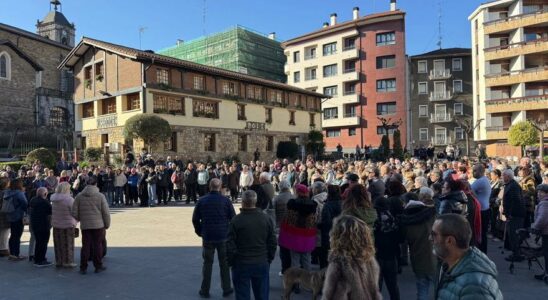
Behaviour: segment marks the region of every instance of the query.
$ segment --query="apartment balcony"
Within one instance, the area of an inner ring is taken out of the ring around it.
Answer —
[[[507,112],[533,110],[537,110],[544,109],[548,107],[548,94],[543,95],[539,95],[513,98],[490,100],[485,100],[486,108],[486,113],[496,113]]]
[[[442,101],[451,100],[453,97],[453,93],[449,91],[444,91],[442,92],[431,92],[429,98],[430,101]]]
[[[355,59],[359,58],[359,56],[360,50],[354,46],[352,47],[347,47],[343,48],[343,50],[340,54],[341,59],[346,60],[351,59]]]
[[[486,80],[485,81],[486,87],[501,86],[511,85],[526,82],[543,81],[548,80],[548,67],[540,67],[538,68],[534,68],[522,70],[505,72],[501,73],[485,75]]]
[[[338,97],[340,98],[336,100],[337,105],[338,104],[359,104],[360,102],[360,96],[354,91],[344,91],[342,97]]]
[[[490,127],[486,127],[486,136],[487,140],[506,140],[508,136],[508,133],[509,127],[499,126],[488,126]]]
[[[484,34],[488,35],[489,34],[507,32],[520,28],[525,27],[533,26],[548,22],[548,10],[544,9],[539,11],[530,13],[511,16],[501,19],[490,21],[484,23]]]
[[[449,136],[436,136],[431,138],[431,143],[435,146],[444,146],[452,143],[452,138]]]
[[[431,114],[430,118],[430,122],[433,123],[443,123],[452,122],[453,120],[453,116],[449,114],[437,114],[433,113],[435,114]]]
[[[485,60],[487,61],[505,59],[521,55],[525,55],[544,52],[548,52],[548,38],[543,38],[524,42],[514,43],[500,46],[485,48]]]
[[[360,118],[354,114],[346,114],[341,118],[335,118],[324,120],[322,120],[322,128],[341,127],[355,126],[359,126],[360,124]]]
[[[344,68],[343,73],[341,76],[341,80],[344,82],[352,81],[356,81],[360,79],[359,73],[355,68],[351,68],[349,69],[345,69]]]
[[[430,71],[429,78],[431,80],[435,80],[448,79],[452,77],[452,75],[450,69],[447,69],[441,70],[434,69]]]

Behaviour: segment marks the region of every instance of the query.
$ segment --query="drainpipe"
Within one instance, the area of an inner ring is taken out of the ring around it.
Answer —
[[[358,56],[359,62],[359,78],[360,92],[359,96],[360,112],[360,136],[361,142],[360,142],[362,149],[364,146],[364,130],[363,125],[364,127],[363,116],[363,107],[364,103],[362,103],[363,88],[363,82],[361,76],[363,68],[362,65],[361,53],[362,35],[360,31],[359,33],[358,26],[354,27],[358,30],[359,34],[359,44],[357,48],[358,48],[359,58]]]

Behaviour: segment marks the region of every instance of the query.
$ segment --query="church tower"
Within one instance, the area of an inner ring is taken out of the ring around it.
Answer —
[[[71,47],[74,47],[75,43],[75,27],[74,23],[70,23],[62,13],[61,4],[60,0],[50,0],[50,11],[42,21],[38,20],[36,25],[37,29],[37,34]]]

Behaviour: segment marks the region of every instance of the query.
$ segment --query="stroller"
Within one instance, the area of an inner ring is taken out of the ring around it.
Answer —
[[[543,267],[539,260],[539,257],[543,257],[542,246],[539,240],[541,236],[537,235],[533,237],[530,232],[530,229],[525,229],[523,228],[516,231],[518,235],[521,254],[524,256],[528,263],[528,267],[530,271],[534,261],[539,266],[542,271],[544,271]],[[514,262],[513,260],[509,267],[510,274],[513,274],[515,269]],[[545,279],[545,280],[548,285],[548,279]]]

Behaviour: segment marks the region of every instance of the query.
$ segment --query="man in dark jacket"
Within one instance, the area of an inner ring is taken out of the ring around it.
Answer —
[[[232,219],[230,224],[227,247],[229,262],[232,268],[232,273],[234,288],[236,292],[236,299],[250,299],[250,290],[249,292],[250,281],[254,293],[255,299],[269,299],[269,274],[270,264],[274,258],[277,245],[274,229],[274,225],[270,218],[259,209],[256,208],[257,196],[254,191],[248,190],[242,194],[242,206],[241,213]]]
[[[222,282],[223,298],[233,293],[230,283],[230,276],[227,258],[226,245],[229,223],[235,215],[234,207],[229,199],[221,195],[221,181],[215,178],[211,180],[209,185],[210,193],[200,199],[194,210],[192,221],[197,235],[203,238],[203,255],[204,261],[202,274],[203,278],[199,295],[203,297],[209,297],[209,293],[211,282],[212,267],[215,251],[217,251],[218,255]]]
[[[525,204],[522,197],[522,191],[518,183],[514,179],[514,173],[509,168],[502,173],[504,185],[503,201],[503,213],[506,217],[508,221],[507,224],[507,228],[508,236],[513,253],[513,254],[506,258],[507,261],[521,261],[523,258],[520,253],[519,240],[518,234],[515,232],[519,229],[524,227],[523,226],[525,215]]]
[[[157,174],[158,178],[157,189],[158,200],[158,204],[161,204],[163,200],[164,205],[167,205],[168,199],[168,195],[169,183],[171,179],[171,175],[169,171],[166,169],[164,165],[160,165],[160,169],[158,173]]]
[[[435,299],[451,300],[466,299],[502,300],[503,298],[496,279],[497,275],[496,265],[484,254],[478,249],[474,247],[469,247],[472,234],[469,223],[464,216],[456,214],[446,214],[438,217],[434,223],[430,236],[433,244],[434,253],[443,261],[442,267],[440,271],[440,279],[437,286],[436,295]]]
[[[230,194],[232,202],[236,202],[238,197],[239,181],[240,176],[240,172],[237,170],[235,166],[231,166],[229,170],[230,170],[229,174],[228,175],[228,187],[230,191]]]
[[[30,208],[31,212],[30,219],[30,223],[36,242],[34,256],[34,265],[37,267],[45,267],[50,266],[53,264],[46,259],[47,247],[50,238],[51,222],[52,208],[47,196],[48,192],[46,188],[42,187],[37,190],[36,195],[30,202]]]
[[[196,194],[197,192],[197,173],[192,163],[189,163],[186,170],[185,171],[185,176],[186,198],[186,204],[189,204],[191,200],[192,201],[196,202],[197,200]]]

